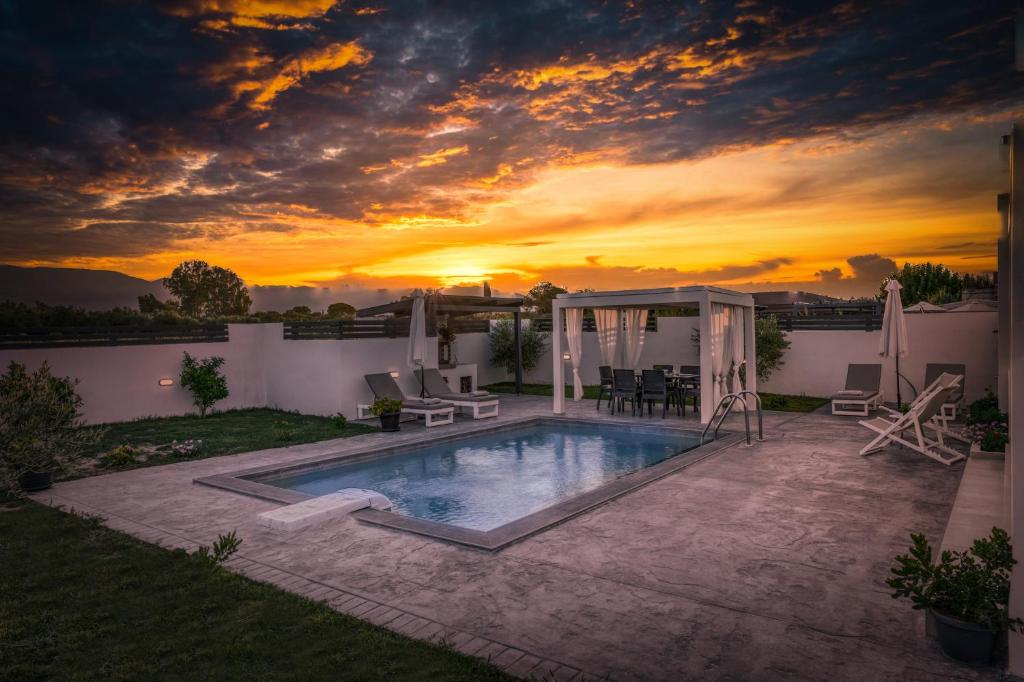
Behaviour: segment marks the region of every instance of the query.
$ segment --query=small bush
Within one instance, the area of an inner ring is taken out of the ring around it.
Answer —
[[[966,420],[967,425],[982,424],[986,424],[994,422],[1007,423],[1007,415],[1000,410],[998,403],[998,399],[989,388],[986,392],[985,396],[971,403],[968,408],[968,414]]]
[[[378,416],[390,414],[394,414],[400,412],[402,404],[399,400],[383,397],[375,400],[370,408],[371,414]]]
[[[336,427],[340,430],[346,429],[348,425],[348,421],[347,417],[343,414],[339,412],[332,417],[332,421]]]
[[[141,451],[137,448],[129,444],[123,444],[116,447],[112,450],[100,456],[99,461],[102,466],[110,468],[116,468],[131,465],[137,463]]]
[[[998,634],[1008,629],[1021,630],[1024,621],[1009,617],[1007,608],[1010,584],[1010,572],[1015,563],[1008,534],[1003,529],[993,528],[989,537],[975,540],[971,548],[965,551],[943,551],[938,562],[933,562],[933,551],[923,534],[911,534],[912,544],[908,554],[896,556],[897,565],[891,569],[893,576],[885,581],[893,591],[892,598],[910,598],[914,609],[931,609],[952,617],[986,627]]]
[[[195,359],[185,351],[180,379],[181,385],[192,393],[194,405],[199,408],[200,417],[205,417],[211,406],[216,402],[229,396],[226,378],[219,370],[225,361],[220,357],[210,357],[202,359]]]
[[[242,540],[237,537],[237,531],[234,530],[227,534],[219,534],[217,539],[210,547],[202,546],[196,551],[195,556],[212,566],[218,566],[226,561],[237,552]]]

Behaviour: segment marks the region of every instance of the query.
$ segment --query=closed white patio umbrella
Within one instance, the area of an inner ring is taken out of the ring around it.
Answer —
[[[900,381],[899,358],[907,354],[909,344],[905,317],[902,304],[900,291],[902,287],[896,279],[890,279],[886,286],[887,294],[883,316],[879,348],[879,354],[884,357],[895,358],[896,372],[897,408],[902,405]]]
[[[407,355],[407,365],[414,370],[423,368],[425,358],[426,342],[426,327],[425,300],[421,288],[413,291],[413,303],[411,314]],[[425,388],[421,370],[420,374],[421,392],[421,398],[425,396]]]

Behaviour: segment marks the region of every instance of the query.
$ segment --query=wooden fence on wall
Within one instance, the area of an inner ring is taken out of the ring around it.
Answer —
[[[227,324],[208,325],[141,327],[132,326],[98,327],[49,327],[0,330],[0,348],[18,349],[132,345],[222,342],[229,341]]]
[[[407,337],[409,333],[409,318],[388,318],[386,319],[362,319],[328,320],[285,322],[283,331],[285,340],[359,339],[364,338],[390,338]]]

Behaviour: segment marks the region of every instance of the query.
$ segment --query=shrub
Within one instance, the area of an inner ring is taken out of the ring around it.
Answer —
[[[102,466],[110,468],[114,468],[131,465],[137,463],[140,450],[129,444],[123,444],[100,456],[99,461]]]
[[[0,491],[13,496],[20,496],[19,476],[31,472],[55,472],[63,470],[69,463],[81,457],[87,448],[97,442],[102,435],[102,430],[84,428],[80,413],[82,401],[75,388],[77,381],[53,376],[46,361],[34,372],[28,372],[23,364],[11,362],[6,373],[0,376]]]
[[[334,415],[331,419],[335,426],[340,430],[344,430],[348,425],[348,421],[347,417],[343,414],[339,412]]]
[[[492,366],[503,368],[509,374],[515,374],[515,343],[513,321],[509,320],[501,320],[492,326],[489,334],[490,348],[490,362]],[[520,335],[522,365],[525,373],[536,367],[547,346],[547,335],[539,331],[531,325],[522,328]]]
[[[938,563],[933,563],[933,551],[923,534],[911,534],[912,544],[908,554],[896,556],[897,567],[892,568],[893,577],[886,579],[886,584],[893,589],[892,598],[910,598],[914,609],[930,609],[961,620],[987,627],[995,633],[1001,633],[1008,629],[1021,630],[1024,620],[1009,617],[1007,608],[1011,568],[1016,562],[1012,556],[1012,548],[1006,531],[994,527],[989,537],[975,540],[971,548],[965,551],[944,551]]]
[[[376,399],[370,407],[371,414],[378,416],[400,412],[402,404],[400,400],[383,397]]]
[[[986,424],[994,422],[1006,423],[1007,419],[1007,415],[999,410],[998,398],[987,388],[985,396],[976,400],[969,405],[966,420],[967,425],[982,424]]]
[[[211,406],[217,401],[228,397],[229,393],[226,378],[218,369],[224,364],[224,359],[220,357],[212,357],[201,359],[194,359],[186,350],[184,357],[180,379],[181,385],[190,391],[193,398],[193,403],[200,409],[200,417],[204,417]]]
[[[216,566],[222,564],[237,552],[242,540],[237,537],[237,531],[234,530],[227,534],[219,534],[217,539],[210,547],[202,546],[196,551],[195,556],[212,566]]]

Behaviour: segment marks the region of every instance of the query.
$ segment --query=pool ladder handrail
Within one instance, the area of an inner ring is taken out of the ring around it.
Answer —
[[[749,413],[749,409],[745,395],[753,396],[756,405],[758,424],[758,431],[757,438],[758,442],[763,442],[763,426],[762,403],[760,396],[754,391],[748,389],[744,389],[736,393],[728,393],[721,398],[716,407],[709,422],[705,427],[701,436],[700,443],[704,444],[707,433],[714,424],[713,439],[717,439],[719,429],[731,410],[736,401],[740,401],[743,407],[745,430],[745,445],[752,446]],[[718,418],[717,424],[714,422]]]

